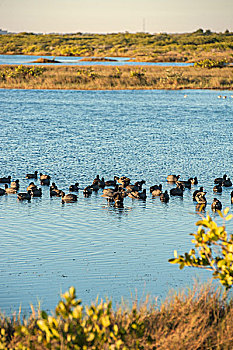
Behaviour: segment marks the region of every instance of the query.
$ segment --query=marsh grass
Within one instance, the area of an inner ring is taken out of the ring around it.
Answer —
[[[177,293],[172,293],[159,307],[156,303],[151,303],[147,300],[139,305],[135,301],[131,307],[127,307],[123,304],[113,309],[110,301],[97,301],[90,306],[82,307],[81,301],[76,299],[75,291],[73,287],[63,295],[62,299],[58,304],[55,312],[51,317],[44,312],[40,310],[36,312],[32,307],[32,314],[28,319],[15,316],[11,318],[1,316],[0,321],[1,328],[0,343],[0,349],[125,349],[165,350],[202,349],[232,349],[233,337],[232,317],[233,313],[233,301],[213,285],[209,284],[204,286],[196,285],[191,289]]]
[[[233,67],[229,67],[208,69],[189,67],[174,67],[144,66],[143,68],[139,66],[123,66],[119,67],[99,66],[88,66],[84,67],[76,66],[44,66],[40,74],[34,76],[27,74],[6,74],[6,72],[14,72],[17,66],[10,66],[2,65],[0,68],[0,88],[37,89],[63,89],[86,90],[109,90],[132,89],[226,89],[233,89]]]

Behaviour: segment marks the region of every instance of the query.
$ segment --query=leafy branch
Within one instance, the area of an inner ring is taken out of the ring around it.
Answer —
[[[233,235],[228,235],[225,228],[225,223],[233,217],[233,215],[229,214],[229,208],[226,208],[223,212],[219,211],[218,212],[223,221],[222,226],[218,226],[216,222],[208,215],[205,217],[201,215],[201,219],[196,224],[198,227],[197,233],[191,234],[194,238],[191,242],[195,244],[195,249],[191,249],[190,251],[178,256],[177,251],[174,251],[174,258],[169,260],[170,263],[175,264],[179,264],[181,269],[187,266],[202,268],[213,272],[213,277],[220,280],[220,283],[227,289],[231,288],[233,284]]]

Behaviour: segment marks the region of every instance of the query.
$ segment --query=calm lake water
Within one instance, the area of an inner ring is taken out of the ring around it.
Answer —
[[[49,188],[43,187],[42,199],[32,199],[30,203],[17,201],[16,195],[0,196],[0,309],[8,314],[22,306],[23,312],[28,313],[32,302],[35,306],[40,299],[44,310],[53,310],[59,299],[59,295],[72,285],[76,286],[78,297],[88,304],[98,295],[112,297],[114,304],[120,302],[122,296],[127,300],[131,300],[131,294],[143,299],[147,293],[162,300],[171,288],[176,289],[192,285],[195,277],[203,281],[209,278],[212,274],[189,268],[180,271],[178,266],[169,264],[168,259],[172,257],[174,249],[182,253],[192,248],[190,233],[196,230],[195,223],[199,218],[192,200],[192,191],[185,189],[184,198],[171,198],[168,204],[161,203],[159,198],[152,198],[148,188],[153,184],[162,183],[165,190],[174,186],[166,184],[166,175],[180,173],[183,180],[196,175],[207,192],[207,212],[214,197],[219,197],[224,207],[230,206],[230,188],[224,188],[221,195],[214,195],[212,191],[214,178],[225,173],[233,177],[232,162],[233,99],[230,92],[192,90],[187,91],[87,91],[21,90],[0,90],[0,112],[1,140],[0,144],[1,166],[0,177],[9,175],[20,180],[20,190],[24,192],[30,180],[25,180],[25,174],[37,170],[50,175],[60,188],[67,192],[69,185],[78,181],[82,190],[97,174],[111,180],[114,175],[131,177],[132,182],[145,179],[149,197],[145,202],[126,198],[124,209],[112,208],[101,195],[101,191],[86,199],[80,189],[77,203],[61,205],[61,198],[49,198]],[[228,222],[228,231],[232,233],[233,223]],[[227,95],[226,99],[218,99],[218,94]]]
[[[60,62],[55,64],[53,63],[42,64],[45,65],[82,65],[87,66],[94,65],[115,66],[119,66],[127,64],[133,66],[137,65],[146,66],[152,66],[156,65],[161,66],[188,66],[193,65],[192,63],[176,62],[132,62],[134,61],[129,62],[130,58],[124,57],[106,57],[114,60],[112,61],[101,62],[89,61],[82,61],[80,60],[86,57],[74,57],[60,56],[56,56],[55,59]],[[21,55],[0,55],[0,64],[18,64],[41,65],[41,63],[31,63],[39,58],[43,58],[52,59],[55,57],[53,56],[43,56]]]

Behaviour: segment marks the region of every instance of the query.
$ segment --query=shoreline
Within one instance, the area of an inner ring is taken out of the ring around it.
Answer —
[[[32,312],[30,317],[21,318],[20,311],[14,313],[12,317],[1,316],[1,329],[0,344],[2,349],[80,349],[143,349],[147,350],[154,349],[162,350],[183,349],[224,349],[232,349],[232,313],[233,309],[232,298],[226,298],[220,289],[209,283],[202,286],[196,284],[191,289],[173,293],[166,297],[161,306],[158,305],[156,299],[151,302],[148,295],[144,301],[133,300],[133,305],[129,308],[123,299],[115,311],[111,299],[104,298],[89,305],[83,305],[81,299],[77,299],[76,289],[71,286],[66,293],[62,294],[54,312],[47,312],[31,305]]]
[[[103,66],[105,65],[87,66],[76,65],[68,66],[64,65],[54,66],[38,65],[34,66],[20,65],[0,65],[0,89],[48,89],[57,90],[61,89],[66,90],[163,90],[205,89],[218,90],[233,90],[233,67],[215,68],[210,69],[204,68],[196,68],[192,66],[136,66],[131,66],[126,64],[122,66]]]

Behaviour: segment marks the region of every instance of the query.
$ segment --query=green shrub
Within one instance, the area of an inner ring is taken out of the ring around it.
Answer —
[[[93,68],[87,68],[83,69],[78,69],[77,72],[78,77],[85,78],[91,80],[89,79],[93,80],[98,77],[98,75],[94,70]]]
[[[18,326],[17,335],[21,338],[30,339],[34,339],[34,343],[40,344],[45,348],[85,349],[103,349],[107,344],[109,349],[120,349],[123,342],[121,341],[122,331],[116,323],[111,301],[101,302],[96,301],[96,304],[92,304],[90,307],[86,306],[85,311],[81,304],[81,300],[76,299],[75,287],[71,287],[62,297],[56,308],[55,315],[50,317],[45,311],[40,312],[34,327],[28,327],[24,325]],[[137,329],[137,324],[134,325]],[[24,341],[21,342],[23,346]]]
[[[228,63],[226,59],[220,60],[205,59],[194,63],[194,67],[209,68],[207,69],[214,68],[220,68],[225,67]]]
[[[122,74],[122,72],[117,66],[115,69],[115,73],[110,75],[111,78],[121,78]]]
[[[20,78],[37,77],[43,74],[45,70],[45,68],[40,66],[31,66],[33,67],[21,65],[13,68],[7,68],[2,71],[0,71],[0,77],[2,80],[6,80],[8,78],[15,78],[19,77]]]
[[[133,70],[130,71],[130,75],[131,77],[135,77],[141,79],[145,77],[145,71],[141,68],[139,69],[133,71]]]
[[[219,279],[221,284],[227,289],[231,288],[233,284],[233,235],[228,235],[225,229],[225,222],[232,218],[232,214],[228,214],[230,208],[226,208],[223,212],[217,211],[223,220],[223,226],[218,226],[217,224],[208,214],[206,218],[202,216],[200,217],[203,218],[196,223],[198,227],[197,233],[191,234],[194,238],[192,241],[195,245],[196,250],[192,249],[186,254],[177,256],[176,250],[174,253],[175,258],[169,260],[170,263],[179,264],[181,269],[187,266],[202,268],[212,271],[215,279]]]

